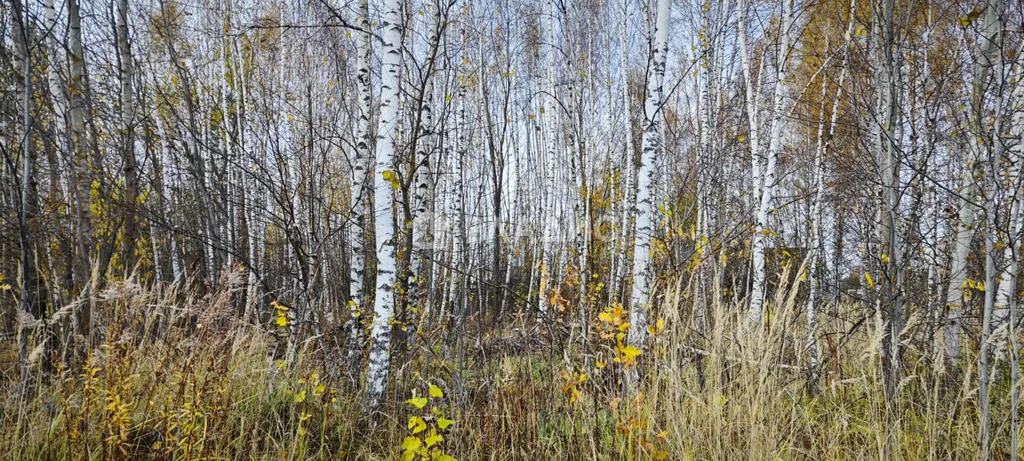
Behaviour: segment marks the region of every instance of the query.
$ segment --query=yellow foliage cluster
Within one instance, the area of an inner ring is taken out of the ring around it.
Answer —
[[[986,289],[985,282],[969,278],[962,284],[963,298],[965,302],[969,302],[973,297],[975,291],[983,293]]]
[[[418,396],[414,390],[413,397],[405,402],[417,411],[423,411],[424,413],[411,415],[407,426],[408,434],[400,447],[403,461],[419,460],[424,461],[455,461],[455,458],[445,453],[444,446],[444,435],[454,423],[452,419],[445,418],[439,404],[444,396],[443,392],[436,384],[429,384],[426,396]]]
[[[645,417],[630,417],[616,426],[616,432],[628,438],[635,438],[635,444],[651,455],[651,458],[658,461],[669,459],[669,453],[658,446],[663,443],[669,433],[666,430],[656,434],[654,439],[648,439],[640,436],[648,430],[648,423]],[[634,404],[638,407],[644,395],[640,394],[636,398]]]
[[[284,328],[289,326],[292,322],[291,319],[291,315],[290,311],[288,307],[282,304],[277,301],[272,301],[270,306],[274,307],[276,316],[276,324],[280,327]]]
[[[621,365],[627,367],[635,366],[637,358],[641,355],[642,351],[638,348],[634,346],[626,344],[627,335],[630,325],[626,317],[628,314],[620,303],[606,308],[598,315],[599,321],[598,328],[602,339],[611,340],[613,343],[613,362]],[[599,368],[604,366],[600,364]]]
[[[570,404],[575,403],[582,395],[580,388],[588,379],[587,373],[585,373],[562,371],[561,376],[565,382],[561,389],[563,393],[568,394]]]

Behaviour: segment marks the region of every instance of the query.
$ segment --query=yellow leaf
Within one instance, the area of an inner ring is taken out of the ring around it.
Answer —
[[[596,361],[595,365],[598,369],[602,369],[607,365],[606,362],[599,360],[597,361]]]
[[[399,183],[396,175],[394,171],[390,170],[385,170],[382,174],[383,179],[389,182],[392,186],[396,191],[399,187]]]
[[[437,386],[433,384],[430,384],[428,391],[429,395],[434,398],[441,398],[443,397],[443,393],[441,389]]]
[[[867,283],[870,288],[874,288],[875,284],[872,277],[871,277],[870,273],[865,273],[865,279]]]
[[[583,394],[577,388],[573,387],[572,390],[570,398],[570,404],[575,403],[575,401]]]
[[[422,397],[418,398],[414,398],[407,400],[407,403],[413,406],[418,409],[422,409],[426,405],[427,401],[427,397]]]
[[[454,423],[454,421],[449,419],[443,418],[438,418],[437,421],[438,427],[443,430],[448,428],[448,427]]]
[[[413,451],[419,448],[422,444],[421,440],[417,437],[413,436],[407,436],[404,440],[401,447],[404,450],[409,451]]]
[[[408,429],[410,429],[414,435],[423,431],[427,428],[427,423],[421,417],[417,416],[411,416],[408,425]]]
[[[424,439],[427,447],[431,447],[435,445],[443,440],[443,436],[435,433]]]
[[[306,398],[306,391],[304,390],[300,392],[299,392],[294,395],[294,400],[296,403],[300,403],[304,401]]]

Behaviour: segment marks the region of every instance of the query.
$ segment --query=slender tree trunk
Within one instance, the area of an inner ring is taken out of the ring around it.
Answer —
[[[402,45],[403,25],[401,12],[403,0],[385,0],[383,22],[381,101],[376,150],[376,171],[369,184],[373,187],[375,200],[375,234],[380,246],[377,250],[377,280],[371,336],[372,342],[366,381],[366,404],[368,408],[375,410],[384,394],[387,383],[390,364],[391,334],[395,302],[395,272],[397,236],[394,227],[392,205],[397,179],[395,168],[395,141],[398,118],[399,88],[399,74],[402,63]]]
[[[986,164],[989,169],[989,181],[983,189],[986,230],[985,235],[985,290],[979,360],[979,386],[978,395],[980,408],[979,429],[979,459],[990,459],[992,455],[990,426],[991,416],[989,361],[990,349],[989,340],[991,336],[995,298],[997,236],[996,199],[999,177],[999,157],[994,143],[986,146],[988,134],[998,134],[998,120],[991,132],[985,121],[985,95],[994,66],[1002,44],[1001,0],[987,0],[984,25],[979,40],[980,61],[976,70],[971,103],[971,137],[969,141],[977,166]]]
[[[364,313],[369,311],[368,300],[364,293],[367,246],[370,217],[370,194],[372,190],[373,179],[368,176],[371,157],[370,123],[372,114],[371,76],[372,52],[370,39],[369,0],[360,0],[358,24],[366,30],[357,33],[357,49],[358,69],[356,80],[358,115],[356,139],[355,160],[353,164],[351,194],[353,198],[353,206],[350,220],[352,224],[351,241],[349,316],[345,328],[348,335],[348,373],[354,387],[358,385],[362,362],[364,342]]]
[[[1019,285],[1017,278],[1021,246],[1021,242],[1024,238],[1024,167],[1024,145],[1017,143],[1012,150],[1010,157],[1015,174],[1011,176],[1012,186],[1015,190],[1011,212],[1012,230],[1003,259],[1009,261],[1008,267],[1001,275],[996,304],[1005,306],[1008,311],[1008,327],[1011,379],[1010,430],[1011,436],[1010,459],[1016,461],[1020,445],[1019,438],[1020,388],[1020,348],[1017,330],[1019,319],[1017,290]],[[1024,67],[1018,62],[1014,88],[1011,100],[1013,109],[1011,131],[1019,140],[1024,133],[1024,71]]]
[[[654,189],[655,163],[662,143],[659,118],[663,107],[663,83],[668,51],[668,36],[671,0],[659,0],[647,68],[648,76],[644,109],[644,132],[642,142],[642,156],[639,169],[639,175],[636,222],[636,236],[633,250],[634,258],[633,277],[628,338],[630,344],[642,349],[646,342],[649,304],[653,275],[651,256],[651,246],[654,229],[654,218],[656,210],[654,204]]]
[[[974,202],[978,197],[976,186],[968,171],[961,180],[962,186],[960,190],[959,219],[951,253],[949,277],[945,303],[947,314],[944,335],[945,354],[949,363],[955,367],[958,363],[960,355],[960,335],[962,328],[964,300],[964,289],[967,278],[967,258],[970,252],[975,223],[976,209]]]
[[[625,0],[621,6],[622,16],[619,22],[619,46],[618,55],[620,67],[622,114],[624,120],[622,173],[621,178],[623,195],[619,227],[620,231],[619,253],[621,261],[617,264],[612,283],[612,292],[613,300],[620,300],[625,286],[625,279],[627,271],[632,271],[633,262],[632,243],[631,237],[633,233],[636,208],[636,182],[637,170],[635,166],[635,149],[633,139],[633,125],[629,81],[629,63],[627,59],[626,49],[629,43],[627,38],[629,1]]]
[[[126,187],[124,201],[126,207],[123,242],[124,268],[130,272],[136,261],[137,242],[139,238],[137,201],[140,194],[140,190],[135,151],[134,129],[136,115],[134,87],[134,66],[128,34],[128,0],[117,0],[117,22],[116,29],[120,79],[122,147],[124,183]]]
[[[431,159],[437,144],[434,132],[433,101],[434,86],[433,79],[441,46],[442,9],[440,4],[435,1],[430,4],[429,12],[430,16],[427,65],[423,72],[424,79],[417,103],[419,112],[418,119],[414,125],[418,132],[411,143],[416,148],[414,181],[415,185],[414,198],[415,208],[413,216],[412,267],[409,283],[409,321],[406,347],[411,348],[419,326],[423,319],[421,314],[428,313],[431,307],[432,293],[431,289],[433,268],[435,177]]]
[[[75,268],[75,287],[80,295],[91,288],[91,265],[92,231],[90,206],[93,187],[92,171],[100,166],[91,164],[86,127],[85,112],[87,108],[86,96],[85,59],[83,43],[79,0],[67,0],[70,77],[68,84],[68,111],[73,143],[73,166],[75,173],[75,185],[76,197],[75,218],[77,226],[77,250]],[[91,343],[92,317],[92,293],[89,293],[89,301],[76,313],[74,330],[86,339],[87,344]]]
[[[777,57],[777,80],[773,97],[771,126],[769,135],[767,156],[761,178],[756,177],[755,182],[762,184],[760,190],[755,229],[752,238],[752,284],[750,300],[749,317],[752,324],[760,323],[765,297],[766,284],[765,254],[768,244],[768,239],[772,232],[769,226],[769,217],[770,207],[773,200],[776,180],[776,167],[782,145],[782,130],[784,123],[784,97],[788,75],[788,56],[792,45],[793,23],[793,0],[786,0],[783,5],[783,14],[780,35],[781,42]]]
[[[34,158],[34,151],[32,139],[33,112],[30,32],[28,20],[30,16],[28,6],[20,0],[11,0],[9,7],[13,29],[14,50],[12,61],[16,85],[19,95],[18,108],[22,119],[21,130],[16,134],[20,147],[21,166],[18,211],[19,259],[18,263],[19,275],[19,293],[20,297],[17,315],[17,328],[19,355],[22,381],[28,379],[30,369],[29,344],[29,327],[42,315],[39,304],[37,272],[34,260],[35,256],[31,239],[30,220],[34,219],[34,214],[30,208],[31,201]]]
[[[760,197],[762,188],[761,166],[763,162],[759,148],[759,126],[758,117],[759,113],[758,100],[759,95],[755,88],[755,83],[751,75],[751,67],[747,41],[747,7],[746,0],[739,0],[738,9],[737,29],[741,66],[745,88],[745,96],[748,130],[748,143],[751,156],[751,168],[752,184],[751,197]],[[763,58],[760,76],[763,72]]]
[[[883,274],[883,293],[881,299],[887,327],[882,337],[882,354],[886,396],[888,403],[894,403],[901,372],[899,336],[903,328],[902,269],[903,265],[900,247],[900,234],[897,221],[899,210],[899,191],[900,151],[896,144],[897,137],[895,132],[897,124],[895,74],[897,66],[894,55],[894,0],[884,0],[882,6],[881,17],[876,20],[877,40],[876,56],[878,70],[876,80],[877,104],[876,108],[877,132],[875,139],[876,163],[880,168],[881,200],[879,219],[879,257]]]

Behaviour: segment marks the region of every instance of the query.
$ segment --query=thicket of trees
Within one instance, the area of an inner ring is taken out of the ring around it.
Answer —
[[[887,401],[898,395],[908,355],[950,372],[976,374],[980,407],[980,454],[985,458],[991,445],[990,404],[998,398],[1019,406],[1020,270],[1024,191],[1024,9],[1014,1],[806,0],[480,0],[320,0],[296,2],[253,0],[6,0],[0,24],[0,266],[4,331],[17,338],[22,378],[73,362],[105,339],[104,317],[92,309],[104,285],[128,278],[159,289],[177,284],[206,294],[228,283],[242,283],[231,299],[239,320],[287,330],[285,358],[314,338],[329,376],[364,393],[367,407],[378,408],[393,376],[428,334],[445,338],[439,350],[459,371],[472,340],[523,322],[571,348],[589,350],[596,320],[607,306],[624,307],[629,330],[618,351],[642,360],[622,378],[627,389],[642,379],[649,334],[667,309],[700,336],[715,333],[711,302],[741,303],[752,329],[771,323],[775,289],[799,282],[808,361],[802,365],[812,389],[825,373],[817,319],[842,317],[855,329],[876,325]],[[691,288],[675,306],[654,301],[678,282]],[[978,363],[962,364],[963,348],[978,351]],[[1016,453],[1017,416],[1011,416]]]

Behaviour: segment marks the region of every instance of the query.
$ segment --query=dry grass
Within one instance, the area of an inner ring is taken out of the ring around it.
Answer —
[[[444,449],[459,459],[962,459],[976,457],[976,391],[972,369],[962,370],[960,382],[937,373],[912,347],[897,406],[886,407],[878,372],[875,325],[871,322],[844,339],[835,333],[848,331],[852,325],[833,315],[821,325],[824,368],[816,393],[809,392],[802,367],[806,364],[806,335],[793,290],[779,292],[764,328],[751,329],[739,316],[740,306],[715,302],[704,314],[711,329],[696,326],[686,289],[677,284],[660,297],[665,327],[641,356],[642,384],[637,392],[623,393],[620,381],[628,368],[611,361],[610,341],[595,334],[585,346],[576,341],[569,350],[551,349],[490,354],[468,353],[463,378],[465,392],[460,394],[441,350],[424,346],[408,365],[395,373],[388,404],[379,415],[365,416],[352,389],[327,379],[313,340],[300,346],[295,362],[283,363],[285,342],[279,332],[233,320],[229,292],[197,299],[182,293],[164,295],[127,284],[108,290],[100,303],[106,340],[74,370],[59,370],[23,389],[10,379],[1,406],[0,452],[21,459],[398,459],[412,409],[402,402],[429,382],[441,384],[447,394],[437,408],[457,423],[445,434]],[[1000,399],[995,424],[997,457],[1007,456],[1009,408]],[[573,373],[588,373],[582,383]]]

